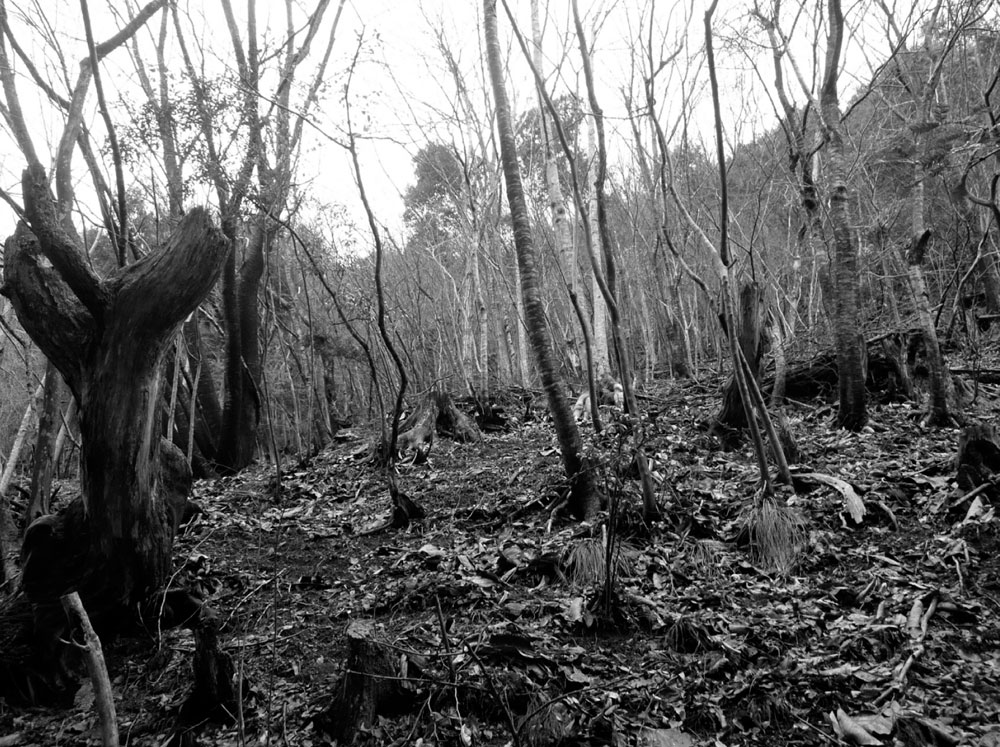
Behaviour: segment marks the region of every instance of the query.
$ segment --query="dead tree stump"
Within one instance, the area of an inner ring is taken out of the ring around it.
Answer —
[[[456,441],[465,443],[482,441],[482,433],[474,420],[456,406],[450,394],[445,391],[435,393],[434,398],[437,409],[436,428],[438,432],[451,438]]]
[[[373,621],[354,621],[347,628],[348,652],[345,672],[337,688],[333,703],[315,719],[317,727],[331,736],[340,744],[351,745],[361,731],[373,724],[377,716],[392,716],[408,711],[413,699],[411,692],[404,685],[399,657],[388,644],[378,640],[378,628]]]
[[[966,491],[970,491],[996,479],[1000,472],[1000,440],[994,427],[984,423],[976,423],[965,428],[960,436],[956,460],[956,479],[960,488]],[[996,484],[981,493],[993,501],[1000,497]]]
[[[401,456],[412,451],[414,464],[425,462],[433,445],[438,415],[438,408],[435,399],[428,397],[421,404],[400,426],[400,434],[397,441],[397,449]]]
[[[465,443],[482,441],[482,433],[474,420],[456,406],[450,394],[445,391],[438,391],[427,397],[413,413],[402,422],[397,444],[400,455],[412,452],[414,463],[420,463],[426,460],[437,434]]]
[[[181,708],[179,718],[181,725],[197,724],[206,720],[221,723],[230,724],[235,722],[238,709],[236,689],[234,685],[234,667],[231,657],[219,647],[219,623],[217,615],[203,606],[194,630],[196,645],[193,662],[194,686]]]

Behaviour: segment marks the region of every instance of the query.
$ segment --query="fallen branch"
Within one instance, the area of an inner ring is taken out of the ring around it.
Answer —
[[[930,619],[936,612],[938,605],[938,597],[936,593],[925,608],[922,600],[918,599],[914,602],[908,615],[907,624],[907,632],[910,638],[911,651],[904,663],[896,668],[892,682],[886,690],[876,698],[875,704],[880,705],[889,701],[898,695],[904,692],[909,673],[913,666],[924,654],[926,650],[924,644]]]
[[[796,481],[812,482],[824,484],[834,488],[843,496],[846,509],[856,523],[861,523],[867,510],[863,500],[849,483],[841,479],[826,474],[814,472],[810,473],[795,473],[792,478]]]
[[[95,702],[101,726],[102,744],[106,747],[119,747],[118,729],[113,694],[100,640],[93,627],[77,592],[72,592],[61,597],[62,605],[71,624],[78,625],[83,635],[84,644],[77,644],[86,654],[87,667],[95,690]]]
[[[993,476],[990,480],[986,481],[957,499],[950,505],[950,509],[955,509],[975,497],[985,492],[992,487],[997,485],[1000,476]]]

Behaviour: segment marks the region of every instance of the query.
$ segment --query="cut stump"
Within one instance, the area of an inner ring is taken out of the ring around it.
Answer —
[[[317,727],[331,736],[340,744],[351,744],[362,731],[374,724],[376,717],[397,715],[409,710],[413,695],[404,685],[405,672],[401,667],[399,655],[386,643],[379,640],[379,628],[373,621],[354,621],[347,628],[348,653],[345,673],[337,688],[333,703],[315,719]]]
[[[231,657],[221,649],[219,642],[219,623],[217,614],[203,606],[194,630],[196,645],[193,662],[194,687],[180,710],[179,718],[181,725],[198,724],[206,720],[226,724],[235,723],[238,711],[237,690],[234,686],[234,667]]]

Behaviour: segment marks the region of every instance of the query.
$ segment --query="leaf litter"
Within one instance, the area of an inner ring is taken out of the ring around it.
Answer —
[[[797,493],[781,493],[798,518],[794,563],[780,573],[751,553],[744,522],[758,487],[750,451],[720,451],[703,426],[716,404],[693,386],[670,385],[646,446],[667,521],[650,528],[634,520],[641,499],[624,448],[623,424],[589,440],[602,488],[619,503],[612,533],[607,512],[583,526],[549,513],[563,487],[551,428],[544,423],[517,423],[513,431],[470,445],[438,439],[427,463],[400,467],[399,483],[428,513],[407,529],[363,533],[384,521],[390,506],[383,478],[363,459],[370,433],[341,434],[336,444],[307,462],[286,465],[279,478],[272,466],[198,486],[194,497],[204,511],[177,543],[174,583],[194,589],[222,616],[222,641],[246,687],[241,725],[201,727],[191,742],[178,741],[174,715],[190,686],[191,635],[183,631],[150,632],[152,641],[124,641],[109,653],[124,745],[333,744],[313,723],[330,703],[345,666],[345,631],[350,620],[375,619],[402,663],[414,707],[379,717],[361,733],[360,745],[473,745],[1000,745],[1000,526],[989,506],[971,517],[948,510],[961,493],[953,479],[958,431],[922,429],[916,410],[905,405],[882,405],[863,434],[849,434],[830,428],[830,408],[797,407],[788,417],[803,452]],[[68,711],[0,709],[0,745],[98,744],[87,687]],[[609,539],[619,550],[611,566],[614,595],[609,597],[605,562]]]

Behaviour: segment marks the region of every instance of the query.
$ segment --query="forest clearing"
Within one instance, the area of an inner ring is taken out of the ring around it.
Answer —
[[[384,745],[713,747],[846,744],[909,747],[1000,744],[1000,355],[1000,5],[992,0],[663,2],[318,0],[45,4],[0,0],[0,213],[4,225],[0,328],[0,746]]]

